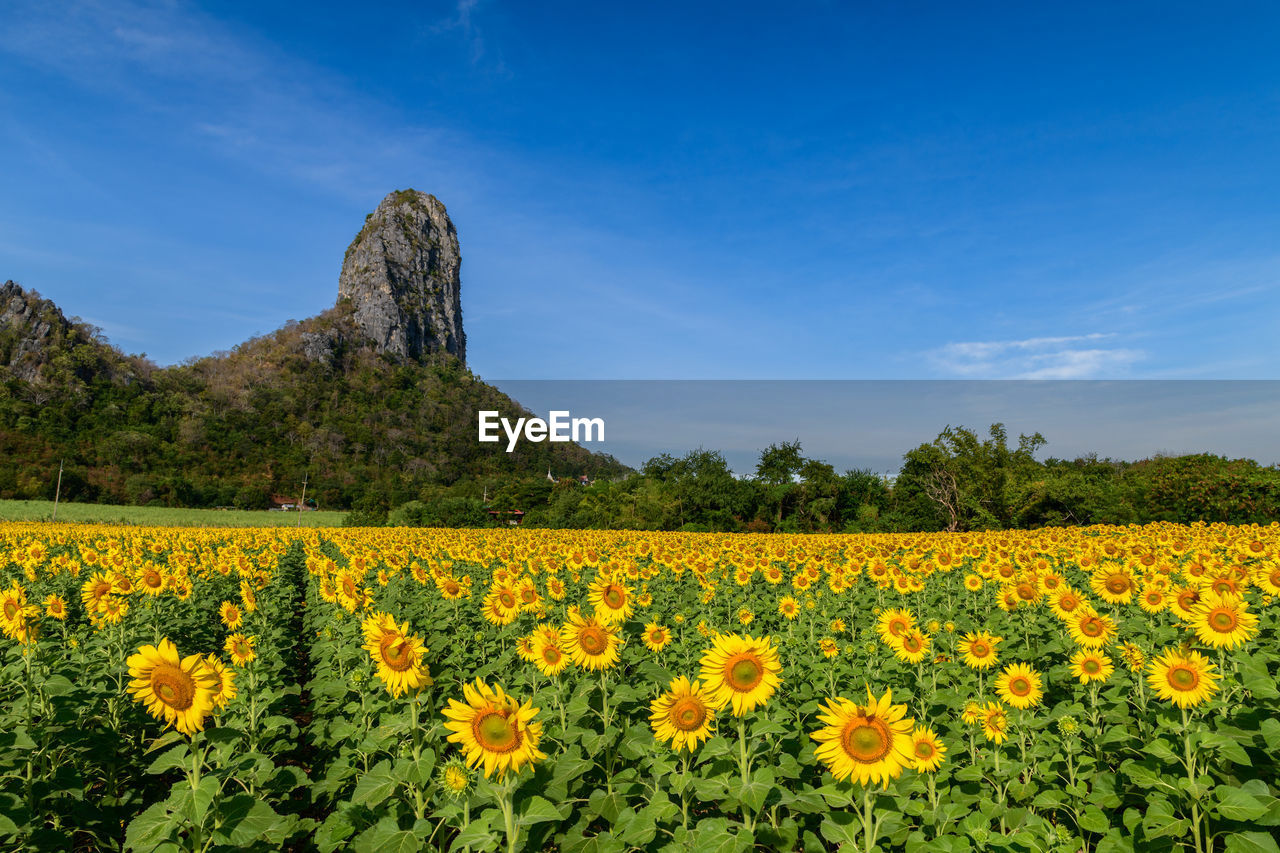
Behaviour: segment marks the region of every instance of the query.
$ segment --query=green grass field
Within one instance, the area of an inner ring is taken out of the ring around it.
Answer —
[[[296,526],[300,520],[297,512],[201,509],[123,506],[60,502],[57,508],[57,522],[120,524],[163,526],[239,527]],[[52,501],[0,500],[0,521],[53,521],[54,505]],[[346,513],[337,511],[301,512],[301,524],[308,527],[332,527],[341,525]]]

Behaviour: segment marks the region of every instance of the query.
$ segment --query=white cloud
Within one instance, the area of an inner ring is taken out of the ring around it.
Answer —
[[[1105,333],[1092,333],[1084,335],[1030,338],[1019,340],[948,343],[931,354],[932,361],[943,371],[966,378],[1069,379],[1101,378],[1126,375],[1130,366],[1145,356],[1141,350],[1126,348],[1110,348],[1087,345],[1115,337]]]

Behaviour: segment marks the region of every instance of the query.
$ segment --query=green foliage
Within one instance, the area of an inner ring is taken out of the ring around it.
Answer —
[[[462,484],[483,477],[511,479],[553,469],[572,475],[616,476],[628,470],[615,460],[569,444],[523,443],[509,454],[502,445],[476,442],[476,412],[490,408],[515,417],[519,404],[474,377],[452,355],[426,356],[421,363],[401,364],[348,342],[356,339],[346,305],[324,314],[243,343],[234,350],[161,370],[142,358],[125,356],[98,339],[90,328],[51,320],[55,333],[36,351],[17,358],[23,327],[10,325],[0,335],[0,394],[0,498],[52,498],[59,460],[65,460],[63,496],[74,500],[133,505],[266,507],[272,495],[298,496],[303,475],[308,476],[308,494],[323,508],[346,509],[369,496],[387,507],[420,498],[424,489]],[[29,293],[30,304],[56,313],[57,307]],[[328,356],[311,358],[305,353],[318,341]]]

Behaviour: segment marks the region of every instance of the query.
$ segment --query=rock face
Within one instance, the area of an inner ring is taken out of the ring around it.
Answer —
[[[41,366],[47,359],[55,341],[63,338],[71,325],[55,304],[33,293],[29,294],[19,285],[9,279],[0,288],[0,366],[8,367],[14,377],[33,383],[39,379]]]
[[[466,347],[460,300],[460,252],[456,232],[443,204],[432,195],[412,190],[394,191],[383,199],[347,250],[339,281],[339,299],[350,299],[353,319],[360,332],[372,340],[376,349],[405,361],[419,359],[422,355],[445,351],[465,363]]]

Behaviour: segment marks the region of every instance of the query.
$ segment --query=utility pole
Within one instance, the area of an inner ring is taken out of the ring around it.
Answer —
[[[298,507],[298,516],[297,527],[301,526],[303,508],[305,504],[305,495],[309,473],[304,473],[304,481],[302,485],[302,497]]]
[[[56,523],[56,517],[59,499],[60,497],[60,485],[62,477],[64,460],[60,460],[59,469],[55,494],[55,501],[53,510],[52,521]]]

